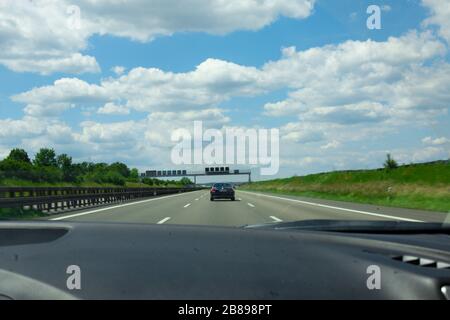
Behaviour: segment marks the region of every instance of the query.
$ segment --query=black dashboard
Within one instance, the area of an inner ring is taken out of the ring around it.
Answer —
[[[450,275],[450,235],[445,233],[388,234],[285,230],[281,231],[255,228],[238,228],[162,225],[148,225],[101,223],[43,222],[1,222],[0,227],[0,298],[7,299],[208,299],[261,299],[265,300],[290,299],[444,299],[449,295]],[[79,287],[73,288],[68,285],[74,273],[73,265],[78,269]],[[377,270],[379,271],[378,287],[370,284]]]

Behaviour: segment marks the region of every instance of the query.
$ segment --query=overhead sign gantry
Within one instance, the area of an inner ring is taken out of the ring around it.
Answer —
[[[248,175],[248,182],[251,182],[251,170],[240,170],[238,169],[230,170],[230,167],[218,166],[216,167],[205,167],[204,171],[196,172],[189,172],[186,170],[148,170],[144,173],[140,174],[142,178],[157,178],[180,177],[194,177],[194,184],[196,184],[196,178],[199,176],[205,176],[240,175]]]

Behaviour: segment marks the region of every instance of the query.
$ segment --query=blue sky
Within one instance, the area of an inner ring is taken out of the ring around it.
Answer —
[[[228,126],[278,128],[281,134],[281,166],[278,177],[339,169],[373,168],[381,164],[387,151],[402,162],[418,162],[449,158],[450,138],[448,107],[450,75],[445,72],[449,66],[449,13],[444,1],[429,0],[401,1],[339,1],[281,0],[274,6],[268,5],[240,7],[237,1],[228,11],[215,6],[215,1],[198,1],[193,5],[187,0],[183,10],[174,5],[172,11],[151,2],[131,1],[126,8],[116,8],[105,0],[94,6],[87,0],[79,2],[81,29],[67,29],[67,7],[73,4],[68,1],[35,0],[28,3],[1,2],[0,19],[11,23],[0,34],[0,124],[0,156],[5,156],[11,147],[23,147],[33,154],[40,147],[49,146],[72,155],[76,160],[123,161],[142,170],[149,167],[160,168],[167,165],[170,154],[170,133],[180,126],[190,128],[193,120],[203,120],[208,127],[220,129]],[[366,26],[367,6],[375,4],[381,8],[382,30],[369,30]],[[20,27],[10,27],[22,19],[27,21]],[[116,66],[124,67],[120,75],[112,70]],[[115,109],[102,108],[108,104]]]

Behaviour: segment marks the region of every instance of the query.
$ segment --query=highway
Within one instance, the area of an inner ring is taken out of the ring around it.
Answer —
[[[385,207],[291,196],[256,193],[244,191],[236,191],[236,201],[222,200],[210,201],[208,189],[192,192],[150,198],[138,201],[76,211],[52,216],[47,219],[58,221],[113,222],[136,223],[226,226],[237,226],[286,221],[321,219],[327,219],[344,220],[348,219],[359,220],[388,220],[428,222],[440,222],[449,221],[445,213]]]

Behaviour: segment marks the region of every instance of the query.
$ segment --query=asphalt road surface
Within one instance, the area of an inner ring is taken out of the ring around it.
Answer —
[[[148,223],[155,224],[179,224],[225,226],[239,226],[253,224],[287,221],[319,219],[330,219],[343,220],[347,219],[360,220],[390,220],[432,222],[450,222],[448,215],[444,213],[384,207],[335,201],[322,200],[299,197],[257,193],[241,191],[236,191],[236,201],[224,200],[218,200],[211,202],[209,198],[209,189],[192,192],[151,198],[133,202],[83,210],[52,216],[49,220],[100,222]]]

